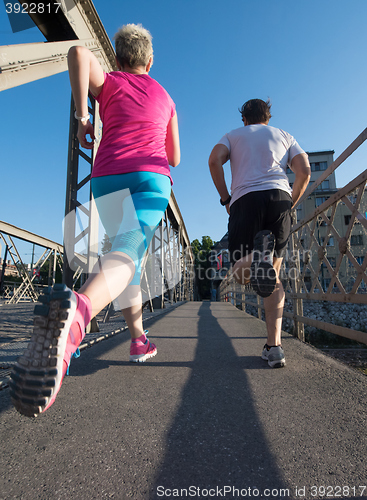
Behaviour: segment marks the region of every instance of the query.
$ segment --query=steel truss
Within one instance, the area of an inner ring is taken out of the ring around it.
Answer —
[[[63,246],[52,241],[16,227],[1,221],[0,222],[0,238],[5,244],[10,259],[16,267],[18,274],[22,281],[19,285],[9,290],[4,289],[4,296],[8,303],[17,303],[21,301],[37,301],[39,293],[39,287],[36,287],[34,282],[37,274],[30,273],[29,270],[23,262],[15,244],[14,238],[22,240],[44,248],[43,254],[34,264],[34,269],[40,271],[46,262],[50,260],[48,279],[48,286],[54,285],[57,263],[62,269],[62,260]]]
[[[0,47],[0,90],[4,90],[59,73],[67,70],[67,53],[71,46],[80,45],[89,48],[98,59],[104,71],[109,72],[116,69],[115,54],[110,40],[102,24],[91,0],[59,0],[60,8],[46,15],[29,14],[46,39],[47,43],[35,43]],[[89,273],[98,258],[98,216],[90,189],[90,175],[98,145],[98,141],[91,152],[82,151],[77,140],[77,122],[74,117],[74,105],[72,100],[71,105],[67,181],[65,215],[75,212],[75,218],[68,221],[68,232],[65,239],[63,252],[59,249],[58,257],[63,256],[63,281],[72,287],[81,271]],[[155,301],[156,307],[164,305],[163,294],[167,291],[173,300],[193,300],[193,256],[185,226],[173,192],[166,213],[156,233],[148,254],[154,257],[154,266],[161,266],[159,282],[149,280],[146,270],[143,270],[142,284],[152,308],[152,294],[159,298]],[[101,124],[98,109],[98,104],[91,96],[89,110],[97,139],[101,137]],[[76,246],[83,238],[87,238],[88,262],[76,252]],[[33,290],[29,292],[33,301],[36,297],[32,283],[23,272],[24,290]],[[79,230],[75,222],[81,216],[88,218],[86,229]],[[22,1],[23,7],[32,2]],[[19,256],[15,254],[14,260],[20,261]],[[15,248],[12,241],[10,247]],[[149,286],[155,289],[149,291]]]

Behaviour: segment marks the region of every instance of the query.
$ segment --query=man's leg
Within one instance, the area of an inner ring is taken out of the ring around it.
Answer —
[[[282,258],[273,257],[273,266],[276,272],[277,278],[276,286],[272,294],[264,299],[265,316],[267,331],[267,342],[262,354],[262,358],[268,361],[269,366],[273,368],[282,367],[286,364],[283,350],[281,347],[281,332],[283,311],[285,296],[284,290],[281,282],[279,276],[282,262]],[[236,262],[233,268],[233,275],[237,282],[243,285],[248,284],[250,280],[251,269],[250,268],[252,260],[252,253]],[[268,346],[274,348],[269,350]]]
[[[271,295],[264,299],[265,316],[268,336],[267,341],[268,346],[281,346],[281,331],[283,311],[285,296],[284,290],[281,282],[279,278],[280,271],[282,262],[282,258],[273,257],[273,266],[277,275],[277,281],[275,289]]]
[[[266,343],[270,346],[276,346],[281,345],[281,331],[283,311],[285,296],[284,290],[281,282],[279,276],[283,258],[274,257],[273,262],[273,266],[277,275],[277,282],[274,292],[268,297],[264,298],[264,306],[268,338]],[[233,276],[237,282],[243,285],[248,284],[250,280],[250,268],[252,260],[252,253],[247,256],[242,258],[236,262],[233,268]]]
[[[238,260],[234,265],[232,271],[234,277],[237,282],[243,285],[247,285],[250,281],[251,271],[252,256],[252,252],[250,254]]]

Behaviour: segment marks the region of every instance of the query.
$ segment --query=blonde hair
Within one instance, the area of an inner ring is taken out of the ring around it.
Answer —
[[[127,24],[120,28],[113,38],[115,42],[116,54],[117,59],[122,67],[126,64],[132,68],[139,66],[145,66],[149,63],[149,58],[153,56],[152,37],[149,31],[144,28],[141,24]]]

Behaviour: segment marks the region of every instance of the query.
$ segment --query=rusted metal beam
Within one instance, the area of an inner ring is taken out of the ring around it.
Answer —
[[[2,221],[0,221],[0,232],[11,236],[34,244],[43,247],[52,249],[62,253],[63,249],[63,245],[43,237],[35,234]]]

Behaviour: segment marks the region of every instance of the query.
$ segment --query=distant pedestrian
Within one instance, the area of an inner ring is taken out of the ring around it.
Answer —
[[[212,150],[209,160],[211,176],[220,196],[220,203],[225,206],[229,215],[228,238],[234,278],[241,284],[251,283],[254,289],[264,300],[265,314],[268,338],[262,353],[262,358],[266,360],[271,367],[283,367],[285,363],[284,351],[281,345],[281,328],[285,294],[279,276],[284,252],[289,238],[291,221],[290,210],[297,202],[307,187],[310,177],[310,167],[307,155],[291,135],[280,129],[268,125],[271,116],[269,103],[259,99],[253,99],[246,102],[240,110],[244,126],[227,133]],[[232,181],[230,196],[226,185],[223,166],[229,159],[231,167]],[[295,181],[291,190],[286,173],[287,165],[295,174]]]
[[[70,290],[64,285],[56,285],[41,298],[42,305],[36,306],[33,335],[25,353],[18,361],[12,374],[11,397],[17,410],[27,416],[34,416],[45,411],[53,404],[69,365],[71,356],[75,353],[85,334],[85,327],[96,314],[117,297],[131,334],[130,361],[137,362],[144,361],[157,353],[156,346],[147,339],[142,325],[142,301],[140,285],[141,262],[169,202],[171,190],[170,165],[174,167],[180,163],[180,151],[177,116],[174,103],[165,89],[148,75],[153,61],[153,51],[150,33],[140,25],[129,24],[122,27],[115,36],[117,71],[105,74],[93,52],[81,46],[71,48],[68,55],[69,73],[79,126],[78,138],[82,147],[90,149],[94,147],[94,131],[88,112],[88,91],[99,101],[99,109],[103,125],[103,134],[92,171],[91,185],[101,221],[112,244],[111,252],[101,257],[87,281],[77,293]]]

